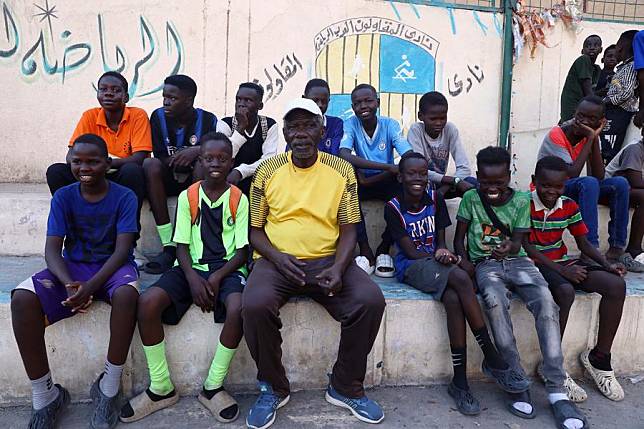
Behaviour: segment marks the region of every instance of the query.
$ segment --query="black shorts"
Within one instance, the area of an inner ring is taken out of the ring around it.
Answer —
[[[159,280],[149,287],[157,287],[165,291],[171,299],[172,303],[169,307],[165,309],[162,315],[162,322],[169,325],[177,325],[193,303],[193,300],[188,282],[183,271],[179,266],[175,266],[170,270],[163,274]],[[214,311],[214,319],[215,323],[224,323],[226,316],[225,301],[230,294],[242,292],[246,283],[244,275],[241,272],[237,271],[223,278],[220,286]],[[205,279],[224,264],[223,263],[218,266],[213,266],[210,271],[194,270]]]
[[[540,264],[536,264],[536,265],[551,289],[557,288],[565,284],[571,284],[575,290],[581,290],[584,282],[580,283],[574,283],[567,279],[557,272]],[[588,272],[595,271],[606,271],[602,266],[595,265],[576,259],[572,259],[556,263],[563,266],[578,265],[584,267]]]
[[[182,183],[175,179],[174,169],[164,164],[162,170],[162,178],[165,190],[167,196],[177,196],[183,191],[187,189],[193,182],[193,173],[192,171],[194,164],[189,167],[186,171],[189,171],[188,176]]]

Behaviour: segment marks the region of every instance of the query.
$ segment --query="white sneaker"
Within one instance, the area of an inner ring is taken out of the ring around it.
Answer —
[[[593,379],[595,382],[600,392],[609,399],[615,401],[620,401],[624,399],[624,393],[623,389],[615,376],[614,371],[606,371],[598,369],[592,366],[589,360],[590,349],[587,350],[581,353],[579,357],[581,363]]]

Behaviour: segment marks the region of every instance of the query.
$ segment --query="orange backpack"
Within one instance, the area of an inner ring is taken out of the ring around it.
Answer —
[[[198,221],[200,215],[199,192],[201,181],[198,181],[189,186],[187,193],[191,217],[191,225],[195,225]],[[230,185],[229,204],[233,224],[235,223],[237,210],[241,199],[242,193],[240,189],[234,185]]]

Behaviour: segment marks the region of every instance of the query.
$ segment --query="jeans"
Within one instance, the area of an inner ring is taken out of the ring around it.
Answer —
[[[512,368],[525,375],[521,364],[509,311],[511,291],[515,292],[520,297],[534,317],[536,330],[543,359],[543,374],[546,381],[545,386],[547,393],[564,393],[563,383],[565,379],[559,322],[559,309],[548,289],[548,285],[532,261],[526,257],[518,257],[499,261],[491,259],[480,262],[476,267],[476,275],[477,283],[485,304],[485,309],[493,334],[495,343],[502,356]]]
[[[583,220],[589,231],[587,238],[594,247],[599,248],[598,225],[598,214],[597,207],[600,199],[607,199],[610,210],[610,219],[608,224],[609,246],[622,249],[626,247],[629,216],[629,197],[630,187],[626,178],[620,176],[604,179],[600,181],[596,178],[591,176],[585,176],[568,179],[565,186],[565,195],[575,200],[579,206]]]

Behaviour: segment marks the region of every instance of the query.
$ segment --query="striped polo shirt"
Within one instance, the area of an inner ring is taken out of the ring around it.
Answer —
[[[579,236],[587,234],[588,230],[583,220],[577,204],[575,201],[565,196],[561,196],[552,209],[548,209],[541,201],[535,190],[531,194],[531,223],[530,242],[541,252],[550,259],[554,261],[563,261],[567,259],[567,248],[563,240],[563,236],[564,230],[568,229],[573,236]]]

